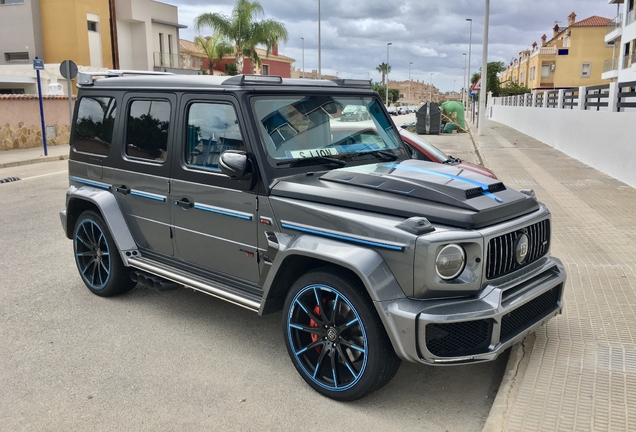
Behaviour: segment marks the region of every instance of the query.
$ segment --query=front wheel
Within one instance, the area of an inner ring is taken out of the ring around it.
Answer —
[[[400,361],[393,349],[373,304],[357,279],[335,267],[324,267],[310,272],[299,278],[288,293],[284,310],[284,328],[286,345],[293,364],[306,382],[319,393],[336,400],[349,401],[364,397],[388,383],[398,370]]]
[[[106,297],[116,295],[127,291],[133,288],[135,284],[130,278],[130,270],[124,266],[114,242],[106,224],[100,215],[92,211],[86,211],[80,215],[75,227],[73,241],[76,265],[84,283],[95,294]]]

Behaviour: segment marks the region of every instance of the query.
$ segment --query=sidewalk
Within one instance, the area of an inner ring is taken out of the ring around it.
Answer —
[[[0,169],[17,166],[48,161],[54,161],[68,158],[70,148],[68,144],[59,144],[61,145],[47,146],[47,151],[48,155],[44,157],[44,150],[42,146],[36,148],[9,150],[0,152]]]
[[[474,143],[486,166],[493,170],[504,183],[516,189],[533,188],[539,199],[548,205],[553,215],[552,238],[552,253],[563,260],[568,274],[565,293],[564,313],[552,320],[524,343],[513,349],[505,376],[485,427],[485,431],[586,431],[590,430],[619,431],[636,430],[636,223],[636,189],[629,186],[507,126],[487,120],[484,136],[477,136],[476,128],[472,128]]]

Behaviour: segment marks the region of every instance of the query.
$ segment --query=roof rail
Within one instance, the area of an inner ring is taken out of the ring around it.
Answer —
[[[168,72],[147,71],[139,70],[109,70],[102,72],[80,72],[78,75],[78,84],[83,85],[92,85],[95,77],[120,77],[126,75],[172,75],[172,73]]]
[[[282,84],[283,80],[282,77],[274,75],[262,75],[243,74],[239,75],[233,76],[223,81],[223,85],[248,85],[257,84],[263,85]]]
[[[330,81],[334,82],[339,86],[346,87],[367,88],[372,89],[371,80],[357,79],[331,79]]]

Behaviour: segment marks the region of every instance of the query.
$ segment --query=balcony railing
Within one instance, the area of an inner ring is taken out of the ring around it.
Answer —
[[[622,18],[623,20],[622,13],[617,16],[609,23],[608,22],[606,34],[608,34],[620,27],[622,26]]]
[[[636,9],[632,9],[632,10],[627,12],[627,21],[626,25],[628,25],[635,21],[636,21]]]
[[[604,61],[603,72],[604,73],[612,71],[618,70],[619,66],[619,58],[611,58],[613,59],[608,59]]]
[[[623,58],[623,69],[626,69],[630,67],[633,63],[633,57],[632,55],[628,55]]]
[[[153,52],[154,63],[154,67],[179,68],[179,57],[177,54],[173,54],[162,52]]]

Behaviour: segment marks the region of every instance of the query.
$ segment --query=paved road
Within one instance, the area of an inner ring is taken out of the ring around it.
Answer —
[[[93,295],[82,285],[72,258],[72,242],[64,237],[57,212],[63,208],[67,185],[66,162],[58,161],[0,169],[0,178],[19,176],[21,181],[0,184],[0,326],[0,426],[3,431],[78,430],[116,431],[145,430],[235,430],[240,431],[341,429],[349,431],[478,431],[483,427],[506,364],[505,356],[493,363],[456,367],[427,367],[404,363],[395,379],[387,387],[363,400],[352,403],[337,403],[318,395],[305,384],[289,362],[282,337],[282,322],[278,314],[264,317],[188,289],[159,293],[141,286],[120,297],[105,299]]]

